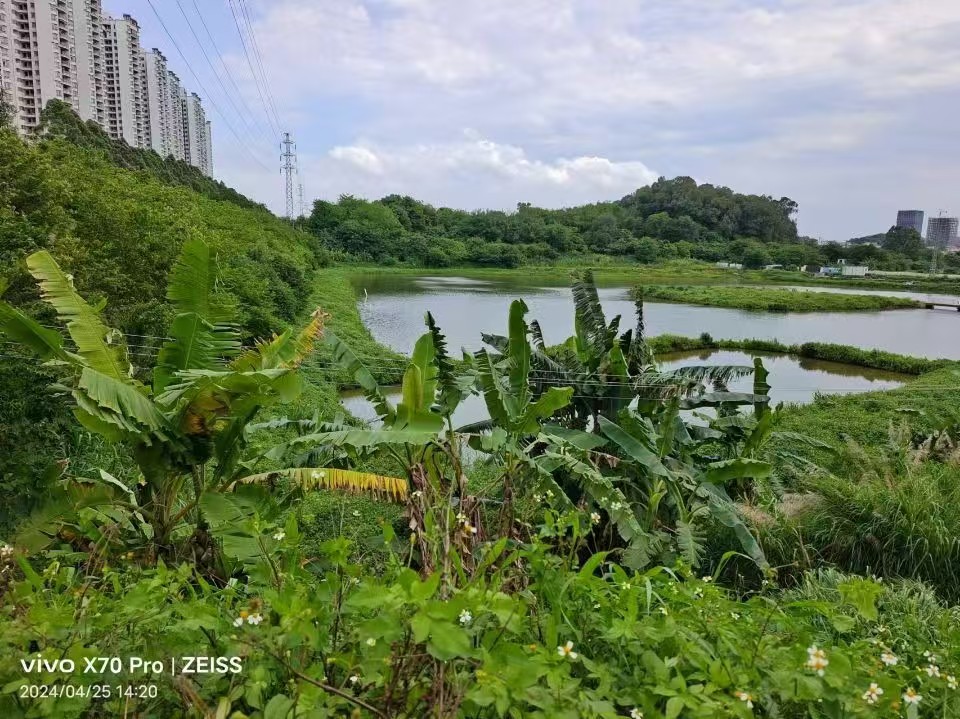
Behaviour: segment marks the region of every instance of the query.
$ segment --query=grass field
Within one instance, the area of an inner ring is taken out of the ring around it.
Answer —
[[[760,287],[728,286],[653,285],[642,287],[644,299],[664,302],[729,308],[763,312],[811,312],[872,311],[898,309],[923,308],[923,303],[905,298],[874,295],[846,294]]]

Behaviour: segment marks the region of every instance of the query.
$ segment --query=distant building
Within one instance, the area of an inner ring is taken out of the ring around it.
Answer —
[[[945,249],[958,242],[958,225],[960,225],[957,217],[931,217],[928,222],[927,237],[927,245],[934,248]]]
[[[904,228],[914,229],[922,236],[923,232],[924,216],[924,211],[920,210],[899,210],[897,216],[896,226]]]
[[[866,266],[842,264],[840,268],[841,272],[840,271],[841,276],[848,277],[865,277],[870,269]]]

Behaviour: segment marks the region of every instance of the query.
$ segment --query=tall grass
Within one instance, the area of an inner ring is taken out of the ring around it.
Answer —
[[[678,285],[657,285],[635,290],[637,294],[641,294],[648,300],[769,312],[807,312],[868,311],[892,309],[917,308],[922,306],[919,302],[906,298],[875,295],[844,294],[784,289],[773,287]]]
[[[944,597],[953,601],[960,600],[960,467],[928,461],[914,463],[907,455],[900,459],[879,460],[858,452],[847,458],[845,472],[816,477],[808,481],[807,488],[813,495],[800,511],[759,528],[768,555],[773,563],[798,568],[819,566],[826,562],[846,571],[883,577],[910,578],[927,582]]]

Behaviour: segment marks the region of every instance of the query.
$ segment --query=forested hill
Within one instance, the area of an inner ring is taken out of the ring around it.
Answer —
[[[391,195],[373,203],[345,195],[336,203],[317,201],[307,222],[308,228],[334,250],[361,261],[442,266],[464,264],[514,266],[530,261],[544,262],[568,256],[598,255],[644,262],[690,257],[711,261],[723,259],[752,260],[754,264],[788,259],[792,263],[802,262],[818,253],[799,242],[793,217],[797,207],[793,200],[738,194],[727,188],[698,184],[686,176],[670,180],[662,179],[620,200],[558,210],[546,210],[520,202],[516,212],[438,209],[409,197]]]
[[[818,245],[814,239],[798,237],[795,219],[797,204],[792,199],[740,194],[728,188],[698,183],[686,176],[668,180],[663,178],[619,200],[551,211],[520,202],[515,211],[467,211],[434,207],[406,196],[390,195],[374,202],[344,195],[335,203],[318,200],[306,222],[307,228],[344,261],[434,267],[470,265],[506,267],[556,262],[581,265],[614,261],[650,263],[689,258],[708,262],[725,261],[741,263],[752,269],[775,263],[788,267],[833,263],[842,258],[883,270],[927,269],[931,261],[919,235],[904,237],[901,229],[883,236],[882,246]]]
[[[212,199],[228,201],[241,207],[267,209],[261,204],[253,201],[222,182],[206,176],[197,168],[187,163],[170,157],[164,158],[151,149],[134,148],[121,140],[114,140],[96,123],[83,121],[66,102],[54,100],[48,103],[41,115],[40,135],[49,138],[64,138],[79,147],[100,152],[118,167],[133,170],[144,170],[167,184],[184,186]]]

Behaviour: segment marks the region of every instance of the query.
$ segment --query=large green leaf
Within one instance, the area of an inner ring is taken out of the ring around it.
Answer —
[[[231,323],[235,322],[235,308],[226,295],[216,292],[217,277],[209,246],[201,239],[191,239],[184,242],[179,255],[170,273],[167,291],[167,298],[174,306],[179,314],[194,314],[210,324]]]
[[[540,420],[548,419],[557,411],[569,405],[573,394],[573,388],[568,387],[564,388],[550,387],[537,401],[529,404],[524,414],[522,425],[524,431],[528,433],[534,433],[539,430]]]
[[[271,449],[266,456],[271,459],[282,459],[289,449],[306,446],[347,446],[360,449],[366,449],[383,446],[410,445],[423,445],[438,438],[438,432],[412,429],[397,430],[383,429],[350,429],[344,430],[303,435]]]
[[[167,420],[150,398],[141,392],[133,385],[87,367],[82,372],[77,387],[97,405],[141,426],[154,431],[168,429]]]
[[[69,333],[77,349],[77,354],[94,370],[122,382],[127,382],[129,366],[121,334],[105,326],[98,312],[77,293],[70,278],[59,267],[49,252],[43,250],[27,257],[27,264],[31,273],[38,281],[43,299],[53,306],[61,320],[65,322]]]
[[[213,326],[196,313],[185,313],[175,317],[168,330],[172,339],[165,342],[158,356],[158,363],[154,373],[154,390],[159,393],[163,391],[175,381],[178,372],[191,369],[212,370],[224,368],[223,358],[235,354],[240,348],[239,333],[234,327],[226,325]]]
[[[395,415],[395,409],[383,394],[376,379],[348,344],[341,340],[333,332],[326,332],[324,339],[325,345],[331,350],[334,362],[342,367],[352,375],[359,387],[363,389],[366,397],[373,405],[381,419],[385,421],[392,419]]]
[[[763,551],[755,537],[750,531],[731,499],[720,486],[708,483],[702,483],[697,490],[699,495],[707,500],[711,515],[722,524],[733,530],[743,549],[762,569],[769,566]]]
[[[4,302],[0,302],[0,334],[27,347],[44,360],[58,359],[64,361],[69,360],[69,354],[64,351],[62,337],[59,332],[44,327],[28,316]]]
[[[513,428],[514,418],[509,412],[506,397],[506,392],[503,386],[494,360],[486,350],[479,350],[476,355],[478,370],[477,378],[491,419],[499,426],[508,429]]]
[[[522,412],[529,400],[530,392],[529,379],[531,359],[531,349],[528,337],[528,327],[525,320],[525,316],[528,310],[527,305],[519,298],[511,303],[509,315],[509,341],[506,355],[509,365],[509,382],[510,392],[506,399],[505,403],[508,407],[512,406],[511,414],[517,416]]]
[[[434,401],[437,389],[439,376],[436,351],[434,344],[434,335],[430,331],[420,337],[416,342],[410,364],[418,369],[420,386],[416,409],[421,410],[429,410]]]
[[[750,458],[741,457],[733,459],[716,462],[709,464],[704,476],[706,481],[712,484],[721,485],[729,481],[740,479],[761,479],[772,475],[773,468],[770,463]]]
[[[645,444],[618,425],[602,416],[599,416],[599,427],[602,433],[619,446],[629,457],[648,470],[651,474],[668,477],[670,473],[662,463],[656,453],[650,450]]]

